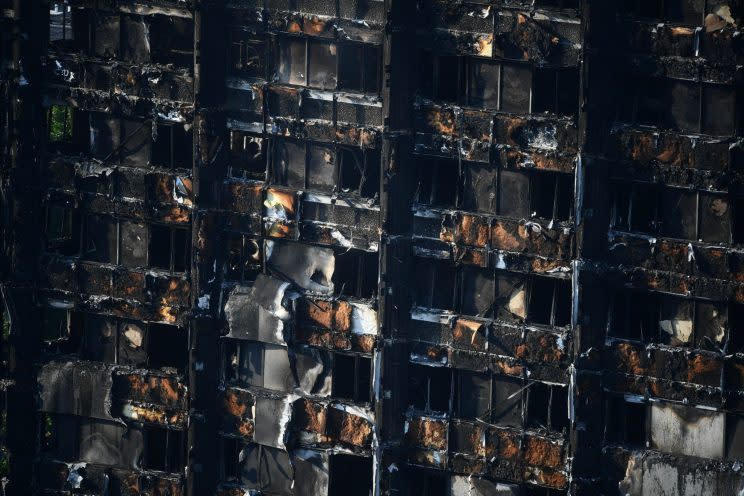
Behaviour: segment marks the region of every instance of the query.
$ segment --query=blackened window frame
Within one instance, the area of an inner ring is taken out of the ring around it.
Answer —
[[[236,129],[228,129],[228,135],[230,154],[229,168],[231,177],[252,180],[266,181],[267,172],[269,172],[270,161],[269,160],[271,155],[269,150],[272,145],[272,141],[262,135]],[[235,150],[233,146],[242,140],[244,144],[248,141],[259,141],[261,149],[259,152],[264,168],[260,171],[257,170],[251,171],[236,162],[242,161],[245,150]]]
[[[409,366],[417,367],[417,374],[424,374],[430,369],[437,371],[445,370],[450,376],[449,406],[446,411],[431,409],[431,389],[438,386],[434,383],[434,378],[430,375],[426,377],[426,404],[424,409],[416,408],[411,402],[408,406],[426,414],[445,414],[454,419],[463,420],[474,420],[491,425],[502,426],[511,424],[501,424],[493,418],[497,405],[502,404],[503,399],[496,395],[495,390],[497,384],[501,381],[514,384],[518,389],[508,399],[518,396],[519,407],[521,414],[519,423],[522,429],[529,425],[529,413],[531,406],[530,390],[537,385],[548,388],[550,397],[548,408],[548,430],[559,432],[570,427],[570,420],[567,409],[565,422],[552,418],[554,395],[566,392],[566,404],[568,408],[568,396],[570,392],[568,386],[548,383],[528,379],[524,377],[498,374],[489,372],[483,373],[463,369],[435,367],[417,363],[409,363]],[[466,375],[476,375],[487,380],[489,393],[489,408],[479,417],[461,416],[461,402],[471,400],[463,395],[461,379]]]
[[[558,89],[561,77],[572,77],[579,80],[580,72],[578,66],[562,67],[552,66],[538,67],[527,61],[520,61],[512,59],[491,58],[472,55],[446,54],[435,54],[427,50],[421,50],[419,61],[429,61],[432,74],[424,75],[426,68],[419,68],[419,78],[428,78],[431,82],[431,94],[421,94],[426,98],[437,101],[483,109],[499,113],[540,115],[546,112],[550,115],[562,117],[578,118],[580,98],[577,86],[576,90],[574,106],[573,112],[568,114],[558,113],[559,103]],[[527,108],[522,110],[504,110],[504,79],[505,67],[524,69],[529,70],[530,78],[528,101]],[[498,68],[498,80],[496,84],[497,100],[497,106],[480,105],[473,103],[475,98],[472,92],[472,70],[479,64],[483,64]],[[538,110],[534,109],[537,74],[541,71],[545,72],[550,71],[555,72],[555,87],[551,98],[553,110]],[[440,76],[443,70],[455,73],[456,80],[456,96],[454,100],[443,96],[440,87]],[[442,57],[456,58],[454,72],[451,64],[443,63]],[[570,76],[564,75],[570,72],[576,73]]]
[[[606,330],[605,334],[607,340],[629,341],[645,345],[660,344],[681,349],[700,349],[720,353],[731,353],[729,346],[733,336],[737,333],[733,329],[732,316],[737,315],[744,316],[744,311],[740,314],[735,313],[735,303],[710,300],[656,292],[623,288],[617,288],[611,293],[607,312]],[[692,328],[689,341],[675,344],[666,344],[661,326],[664,315],[665,305],[689,303],[691,307],[689,316]],[[716,306],[724,308],[726,315],[725,319],[727,324],[722,344],[718,347],[706,347],[702,341],[706,336],[703,329],[699,329],[698,314],[702,305]],[[639,300],[643,300],[643,307],[651,310],[645,317],[649,317],[654,314],[654,326],[652,335],[647,335],[642,332],[637,333],[632,329],[631,320],[626,316],[638,313]]]
[[[343,40],[332,38],[315,37],[303,35],[296,35],[285,33],[271,35],[272,46],[271,51],[273,55],[272,59],[272,71],[276,76],[281,55],[280,47],[283,40],[291,40],[295,42],[302,40],[304,44],[304,61],[303,84],[297,84],[286,82],[280,84],[323,91],[334,91],[356,93],[379,96],[382,89],[382,45],[371,43]],[[335,84],[333,88],[322,88],[310,84],[311,54],[310,46],[311,42],[320,45],[335,45],[336,49],[335,60]],[[342,45],[354,46],[361,45],[364,59],[362,63],[363,91],[352,88],[345,88],[341,85],[339,68],[340,64],[344,63],[341,59],[341,53],[345,51]],[[377,73],[375,77],[376,92],[367,92],[366,77],[366,60],[368,50],[378,50],[378,57]]]
[[[147,262],[143,268],[152,269],[168,272],[175,275],[188,275],[191,271],[191,225],[177,225],[152,222],[145,223],[147,239],[143,241],[147,246]],[[115,225],[116,233],[116,259],[99,263],[120,265],[122,258],[122,246],[123,239],[121,230],[122,224],[132,221],[131,219],[110,217],[92,212],[85,212],[83,216],[83,227],[81,234],[81,248],[79,252],[82,260],[87,260],[85,249],[88,237],[88,219],[97,219]],[[153,240],[153,228],[168,230],[170,242],[169,249],[169,263],[167,268],[153,265],[153,260],[151,250],[151,244]],[[175,243],[177,239],[176,231],[183,232],[184,251],[184,270],[177,270]]]
[[[300,189],[330,195],[357,197],[366,199],[379,198],[380,189],[379,178],[380,163],[379,151],[376,147],[371,149],[365,148],[361,150],[350,146],[340,144],[272,136],[268,139],[269,147],[267,151],[268,169],[268,175],[269,183],[275,186],[286,188]],[[302,189],[278,181],[277,160],[280,155],[278,149],[284,143],[291,143],[295,146],[300,146],[304,148],[303,180]],[[332,150],[333,172],[334,189],[330,191],[309,186],[309,174],[311,158],[311,147],[328,148]],[[364,167],[359,186],[356,190],[345,191],[341,186],[343,177],[344,159],[347,153],[361,153]],[[362,196],[362,192],[369,179],[373,187],[374,195]]]
[[[529,213],[526,220],[537,219],[569,223],[573,221],[575,215],[573,194],[574,182],[574,175],[556,171],[539,171],[505,168],[501,166],[461,160],[457,158],[416,154],[414,158],[416,165],[416,189],[413,195],[415,204],[428,206],[434,208],[449,209],[477,213],[483,215],[522,219],[526,218],[503,213],[504,207],[501,200],[503,196],[502,189],[505,173],[516,174],[525,177],[528,183],[527,200],[527,209]],[[489,211],[466,209],[466,194],[465,169],[470,164],[477,166],[489,167],[496,172],[494,211]],[[450,195],[455,203],[442,203],[437,200],[437,188],[440,184],[436,180],[442,174],[441,170],[449,167],[456,169],[454,176],[456,185],[454,195]],[[537,214],[535,208],[537,185],[541,182],[553,182],[552,201],[552,217],[543,217]],[[425,183],[428,196],[429,203],[421,201],[422,188],[423,180],[432,182]],[[567,197],[561,191],[567,184],[570,191],[567,204],[561,206],[560,201]],[[565,209],[568,215],[561,215]],[[434,164],[434,172],[432,173],[432,163]],[[422,178],[427,172],[431,173]]]
[[[228,51],[228,56],[226,57],[227,73],[236,77],[248,77],[265,78],[268,64],[267,46],[268,46],[267,40],[256,34],[239,28],[233,28],[229,30]],[[236,68],[236,59],[234,51],[237,47],[241,64],[245,64],[249,52],[248,47],[253,46],[260,46],[260,66],[257,71],[249,71],[244,68]]]
[[[188,354],[188,329],[179,326],[157,322],[147,322],[111,315],[85,312],[79,316],[82,326],[80,348],[80,354],[87,356],[91,328],[87,328],[96,320],[110,323],[116,330],[113,337],[114,360],[110,362],[102,362],[117,365],[130,365],[120,362],[120,346],[122,342],[121,334],[125,331],[127,325],[134,324],[141,329],[143,336],[141,347],[146,356],[146,363],[144,367],[150,370],[160,370],[164,367],[155,368],[151,360],[153,341],[151,337],[158,327],[166,326],[173,328],[173,332],[184,333],[183,338],[187,348],[182,350],[183,355]],[[168,366],[177,370],[180,376],[188,371],[182,366]],[[92,360],[90,357],[85,360]]]
[[[721,192],[685,188],[656,183],[620,180],[616,181],[612,180],[610,184],[613,194],[610,219],[610,228],[615,231],[658,236],[685,241],[697,242],[701,240],[707,244],[729,246],[736,246],[744,243],[744,239],[738,242],[735,235],[736,227],[737,203],[744,206],[737,196]],[[696,206],[695,213],[695,236],[687,238],[671,235],[663,223],[664,215],[662,197],[671,192],[682,194],[694,194]],[[729,228],[728,239],[724,241],[710,241],[710,237],[700,235],[705,232],[703,226],[705,198],[718,199],[724,199],[730,213],[728,217]],[[648,198],[651,196],[653,203],[653,212],[643,211],[651,214],[650,222],[651,230],[640,229],[634,222],[634,204],[637,198]],[[638,191],[643,188],[650,190],[652,195]],[[627,208],[626,202],[622,197],[627,197]]]
[[[351,353],[333,352],[333,359],[332,384],[332,391],[331,396],[335,398],[351,401],[356,404],[371,404],[373,399],[371,390],[373,367],[373,361],[371,357],[367,356],[363,356],[357,353]],[[353,368],[352,375],[353,387],[352,398],[347,395],[339,395],[337,388],[339,384],[337,381],[337,357],[343,357],[347,360],[353,360]],[[366,382],[367,387],[365,391],[363,388]]]
[[[566,302],[559,302],[560,296],[559,292],[568,290],[568,304],[571,305],[572,291],[570,282],[563,278],[542,276],[533,274],[524,274],[500,269],[482,268],[470,265],[459,265],[457,269],[455,279],[455,299],[453,304],[454,310],[458,315],[471,315],[462,313],[465,287],[464,278],[467,271],[477,270],[488,273],[495,299],[500,274],[523,276],[523,289],[525,293],[525,301],[526,305],[524,322],[529,326],[557,328],[568,328],[572,325],[571,316],[572,312],[571,308],[560,309],[558,304]],[[537,281],[542,281],[539,283],[551,285],[551,306],[549,312],[549,322],[536,321],[532,310],[534,287]],[[484,317],[498,321],[503,319],[494,314],[497,303],[492,297],[489,311],[484,315],[477,315],[473,317]],[[560,316],[568,321],[560,324],[557,318],[561,312],[568,312]]]
[[[263,270],[263,245],[259,236],[235,232],[227,232],[228,239],[227,242],[228,253],[226,261],[225,278],[228,280],[240,282],[249,282],[255,280],[255,277]],[[235,254],[233,250],[233,243],[238,239],[240,246],[240,254]],[[234,260],[233,256],[237,256],[237,269],[234,269],[231,262]],[[248,248],[255,248],[257,255],[251,255]],[[255,261],[251,263],[247,262],[250,259]]]
[[[672,77],[652,76],[641,74],[625,73],[627,97],[617,99],[616,119],[618,122],[647,127],[657,128],[683,134],[693,134],[718,138],[727,138],[737,136],[741,127],[740,108],[742,104],[742,98],[736,85],[710,81],[681,79]],[[642,105],[653,101],[653,91],[657,92],[656,97],[663,98],[670,96],[673,84],[694,88],[698,99],[696,112],[697,124],[696,129],[683,129],[678,126],[674,126],[672,111],[673,105],[661,105],[665,113],[657,115],[652,118],[644,118],[642,112],[648,110]],[[710,131],[706,122],[706,93],[711,89],[715,90],[726,89],[730,90],[733,98],[731,132],[727,134],[718,134]]]

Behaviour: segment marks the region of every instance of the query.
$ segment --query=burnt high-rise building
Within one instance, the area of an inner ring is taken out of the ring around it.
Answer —
[[[195,496],[731,496],[744,494],[744,33],[743,0],[0,0],[0,495]]]

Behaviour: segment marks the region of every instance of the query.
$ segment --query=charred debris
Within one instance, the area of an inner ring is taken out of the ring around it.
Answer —
[[[0,341],[0,495],[28,495],[532,496],[740,494],[744,487],[744,153],[742,146],[742,2],[738,0],[80,0],[0,0],[0,190],[2,334]]]

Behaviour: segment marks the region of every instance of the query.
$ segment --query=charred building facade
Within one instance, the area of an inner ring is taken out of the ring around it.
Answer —
[[[436,496],[735,495],[744,491],[744,167],[742,75],[744,2],[735,0],[0,0],[0,193],[2,333],[0,340],[0,495]]]

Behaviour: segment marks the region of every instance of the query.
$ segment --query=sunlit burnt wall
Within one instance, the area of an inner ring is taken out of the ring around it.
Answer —
[[[741,2],[730,0],[591,1],[587,0],[132,0],[0,1],[0,193],[3,242],[0,433],[0,495],[195,495],[509,496],[738,494],[744,488],[741,396],[744,366],[741,197]]]

